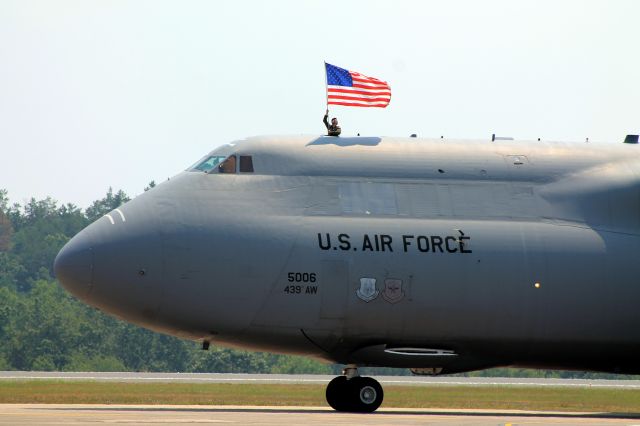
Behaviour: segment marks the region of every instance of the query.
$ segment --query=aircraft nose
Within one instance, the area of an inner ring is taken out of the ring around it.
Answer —
[[[64,288],[72,294],[81,299],[86,299],[91,288],[93,277],[93,242],[86,229],[72,238],[61,250],[56,257],[54,263],[54,271],[57,278]]]

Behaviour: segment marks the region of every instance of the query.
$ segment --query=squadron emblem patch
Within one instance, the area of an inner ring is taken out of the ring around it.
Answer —
[[[388,302],[394,304],[398,302],[403,299],[404,293],[402,290],[402,280],[398,279],[385,279],[385,287],[382,293],[383,298]]]
[[[379,295],[379,291],[376,288],[376,278],[360,278],[360,288],[356,292],[357,296],[363,301],[368,302],[375,299]]]

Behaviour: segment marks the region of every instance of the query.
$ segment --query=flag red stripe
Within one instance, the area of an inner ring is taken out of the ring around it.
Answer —
[[[367,89],[370,90],[390,90],[389,86],[385,85],[379,86],[370,85],[353,83],[353,88]]]
[[[384,81],[374,78],[361,75],[353,75],[351,76],[353,80],[366,81],[376,82],[381,83],[385,83]]]
[[[369,97],[365,98],[346,96],[331,95],[330,94],[329,99],[351,100],[360,100],[364,102],[374,102],[378,101],[385,102],[390,100],[390,97]]]
[[[382,81],[378,79],[373,77],[366,76],[362,74],[352,71],[350,71],[350,74],[352,78],[357,78],[373,80],[380,81]]]
[[[384,84],[386,85],[387,83],[383,81],[377,79],[360,76],[359,77],[355,76],[352,76],[352,80],[354,81],[363,82],[368,82],[374,84]]]
[[[331,93],[349,93],[353,94],[370,95],[380,95],[384,96],[386,95],[390,96],[390,91],[376,91],[358,90],[344,89],[328,88],[328,92]]]
[[[362,94],[351,92],[339,92],[335,93],[330,91],[327,96],[350,96],[356,98],[366,99],[380,97],[386,98],[390,98],[392,94],[386,93],[380,94],[370,93]]]
[[[370,99],[354,97],[331,97],[327,99],[330,101],[335,101],[340,102],[345,101],[361,103],[388,103],[390,102],[390,98],[382,98]]]
[[[386,107],[389,103],[381,104],[361,104],[357,103],[341,102],[333,102],[329,101],[329,104],[334,105],[346,106],[363,107],[378,107],[382,108]]]
[[[375,85],[373,84],[362,84],[355,82],[353,82],[351,87],[356,88],[358,88],[370,90],[391,90],[389,86],[386,84]],[[327,87],[339,87],[348,88],[351,86],[344,86],[330,85]]]
[[[365,96],[384,96],[391,97],[391,92],[368,92],[364,90],[347,90],[333,89],[329,89],[329,95],[335,94],[338,95],[352,95],[356,96],[360,95]]]
[[[383,85],[387,85],[387,82],[383,81],[373,78],[362,76],[352,76],[352,80],[354,81],[366,83],[377,84]]]

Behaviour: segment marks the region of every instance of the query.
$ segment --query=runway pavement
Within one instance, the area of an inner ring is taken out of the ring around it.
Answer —
[[[633,426],[640,425],[640,415],[633,417],[622,417],[608,414],[564,413],[486,410],[381,409],[373,414],[352,414],[338,413],[324,407],[265,407],[243,406],[165,406],[80,405],[37,404],[0,404],[0,425],[38,424],[43,425],[93,425],[102,423],[182,425],[187,423],[206,424],[275,425],[384,425],[508,425],[622,425]]]
[[[615,425],[640,426],[640,414],[630,415],[617,415],[613,413],[567,413],[485,410],[402,409],[381,407],[376,413],[367,415],[338,413],[327,407],[203,406],[131,405],[0,404],[0,425],[40,424],[45,425],[86,425],[100,423],[181,425],[186,423],[207,424],[276,425],[416,425]],[[84,380],[130,382],[230,383],[309,383],[325,384],[335,376],[321,375],[289,375],[150,373],[70,373],[48,372],[0,372],[0,380],[59,380],[80,381]],[[568,386],[575,387],[640,388],[640,380],[612,380],[532,379],[504,378],[435,377],[398,376],[378,376],[378,380],[385,386],[411,385],[416,386],[461,385],[476,386],[485,385],[508,386]]]
[[[273,384],[278,383],[297,384],[326,384],[336,376],[330,375],[297,375],[275,374],[235,374],[213,373],[142,373],[120,372],[109,373],[85,372],[38,372],[4,371],[0,373],[0,380],[44,380],[48,379],[63,380],[84,380],[130,382],[165,382],[188,383],[256,383]],[[383,386],[405,385],[462,385],[477,386],[481,385],[514,386],[553,386],[640,389],[640,380],[594,380],[570,379],[516,378],[470,377],[392,376],[375,376]]]

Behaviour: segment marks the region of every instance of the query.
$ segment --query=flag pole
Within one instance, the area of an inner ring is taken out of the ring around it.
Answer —
[[[328,114],[328,83],[326,67],[326,61],[324,61],[324,67],[325,79],[326,101],[326,110]]]

